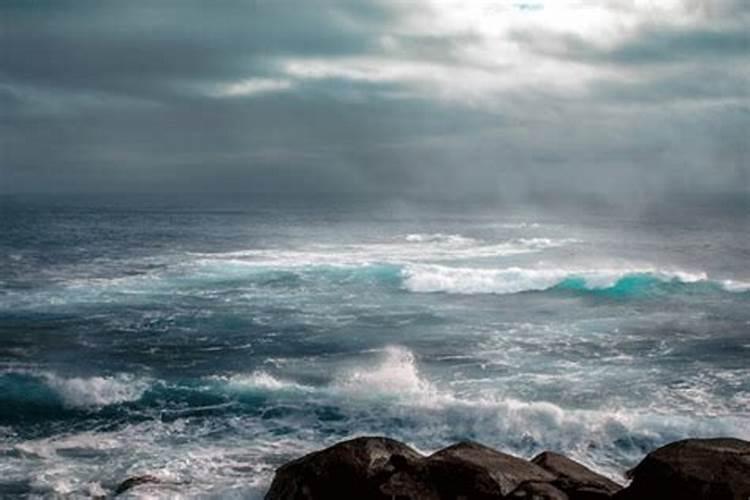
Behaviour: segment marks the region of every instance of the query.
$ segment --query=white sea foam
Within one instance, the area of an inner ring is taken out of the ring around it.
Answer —
[[[611,473],[624,470],[622,461],[641,459],[643,451],[637,441],[660,443],[696,435],[710,436],[727,435],[750,438],[750,422],[746,416],[712,412],[704,414],[686,410],[686,416],[677,416],[667,407],[626,407],[613,405],[590,409],[566,408],[549,401],[526,401],[503,395],[501,386],[488,393],[460,394],[432,382],[421,373],[415,355],[403,347],[391,346],[380,352],[376,360],[356,370],[342,373],[334,384],[334,397],[342,396],[348,401],[367,401],[384,396],[391,396],[398,404],[375,408],[371,423],[376,426],[366,432],[377,432],[391,411],[401,419],[412,420],[408,437],[412,441],[439,442],[457,434],[475,436],[481,441],[523,454],[531,454],[546,449],[562,450],[584,462]],[[612,455],[612,447],[625,446]],[[702,395],[701,404],[705,403],[707,395]],[[629,449],[628,441],[636,441]]]
[[[276,268],[294,268],[316,266],[358,266],[377,262],[398,264],[416,262],[498,257],[538,252],[542,250],[564,246],[578,241],[573,239],[529,238],[521,238],[489,243],[460,235],[438,234],[411,234],[398,241],[366,244],[310,245],[302,249],[256,249],[210,254],[195,254],[197,263],[208,266],[227,263]]]
[[[436,265],[412,265],[403,269],[404,287],[412,292],[443,292],[467,294],[486,293],[496,293],[505,294],[531,290],[543,290],[552,286],[565,276],[565,273],[557,271],[542,271],[512,267],[505,269],[492,269],[451,267]]]
[[[436,242],[457,245],[465,245],[478,243],[476,239],[456,234],[452,234],[434,233],[430,234],[420,233],[413,233],[405,236],[405,240],[412,243]]]
[[[46,384],[58,394],[67,406],[76,407],[96,407],[138,400],[148,388],[150,384],[148,380],[137,378],[131,375],[125,374],[105,377],[97,376],[85,378],[81,377],[66,378],[50,373],[43,373],[42,378]]]
[[[724,289],[731,292],[735,292],[740,293],[750,291],[750,282],[746,282],[733,280],[722,280],[721,283]]]
[[[211,377],[211,380],[218,381],[226,384],[228,388],[235,390],[244,390],[251,389],[267,391],[310,391],[314,388],[290,381],[277,378],[264,371],[255,371],[249,374],[237,374],[226,376],[217,376]]]
[[[529,228],[534,229],[541,227],[540,223],[520,222],[515,223],[505,223],[497,224],[494,226],[509,229],[525,229]]]
[[[212,376],[209,380],[224,384],[229,390],[259,390],[278,393],[287,392],[315,392],[319,397],[332,398],[337,400],[341,397],[366,400],[373,398],[380,399],[385,398],[407,402],[411,404],[432,405],[453,397],[444,391],[438,391],[436,387],[420,374],[415,356],[411,351],[400,346],[389,346],[377,352],[375,358],[354,368],[342,369],[334,375],[330,385],[316,386],[305,385],[294,381],[277,378],[263,371],[256,371],[249,374],[242,373],[225,376]]]
[[[250,415],[234,415],[225,419],[178,419],[167,422],[156,420],[128,425],[111,432],[85,432],[15,443],[8,467],[20,477],[33,478],[32,486],[42,494],[85,496],[87,492],[120,482],[125,476],[158,470],[165,483],[154,486],[153,494],[195,497],[208,496],[262,497],[277,464],[349,436],[365,434],[391,435],[428,452],[455,441],[457,436],[465,436],[526,458],[544,449],[555,449],[614,477],[643,457],[644,446],[649,448],[684,437],[725,435],[750,438],[750,421],[747,416],[699,415],[686,410],[682,416],[660,412],[660,408],[608,406],[590,409],[570,409],[548,401],[526,401],[504,395],[501,389],[490,393],[459,394],[430,380],[420,368],[418,358],[403,346],[391,346],[376,352],[357,368],[341,370],[328,385],[315,388],[273,376],[263,371],[212,378],[233,388],[260,388],[285,398],[299,395],[288,388],[315,391],[313,399],[323,407],[334,407],[341,417],[316,426],[317,418],[304,412],[261,419]],[[90,458],[94,453],[106,458],[109,465],[104,472]],[[291,400],[280,399],[281,406],[295,407]],[[294,430],[280,438],[278,429]],[[65,453],[75,449],[85,453]]]
[[[281,455],[286,459],[311,450],[311,443],[280,436],[258,436],[263,429],[262,422],[247,419],[241,422],[228,439],[219,442],[212,436],[213,424],[191,425],[184,419],[166,424],[157,420],[122,426],[113,431],[95,432],[87,431],[46,438],[22,441],[11,447],[17,453],[7,455],[8,459],[0,468],[6,480],[28,481],[34,498],[87,498],[111,495],[113,487],[127,477],[142,474],[156,474],[161,481],[155,485],[145,485],[131,492],[139,498],[261,498],[279,461],[276,456]],[[227,423],[216,423],[219,429]],[[0,451],[7,451],[1,444]]]
[[[539,291],[548,289],[569,278],[579,278],[584,280],[586,287],[593,289],[601,289],[610,287],[616,284],[618,280],[630,274],[647,274],[664,281],[676,279],[682,282],[689,283],[707,280],[706,273],[692,273],[681,271],[667,271],[651,268],[603,269],[542,269],[511,267],[498,269],[484,268],[453,267],[431,264],[414,264],[406,266],[403,270],[404,288],[414,292],[441,292],[463,294],[510,294],[528,291]]]
[[[494,391],[487,393],[460,394],[432,382],[421,372],[415,355],[404,347],[392,346],[379,352],[373,360],[356,369],[340,373],[329,388],[321,389],[320,397],[342,408],[354,411],[363,403],[373,404],[371,416],[359,415],[360,432],[388,433],[390,429],[382,427],[390,415],[397,416],[408,430],[407,439],[412,441],[440,443],[458,434],[476,436],[480,441],[523,454],[529,455],[545,449],[555,449],[567,452],[581,460],[613,474],[625,470],[621,460],[636,460],[642,457],[643,450],[636,443],[629,449],[627,443],[632,440],[661,443],[693,435],[728,435],[750,438],[750,421],[740,416],[710,413],[705,415],[687,412],[691,417],[676,416],[659,408],[609,406],[593,409],[572,409],[547,401],[525,401]],[[625,446],[612,455],[612,447]],[[376,402],[385,399],[382,406]]]
[[[65,305],[78,302],[116,302],[149,300],[151,295],[161,293],[180,294],[184,286],[190,294],[209,292],[195,290],[196,280],[246,276],[250,274],[285,270],[296,272],[322,267],[333,268],[357,268],[378,264],[399,266],[421,263],[433,263],[473,259],[495,258],[534,253],[575,243],[575,239],[535,238],[519,238],[490,242],[459,234],[437,233],[413,233],[370,243],[350,244],[311,244],[301,247],[254,249],[215,253],[189,253],[182,259],[173,256],[166,260],[158,260],[158,266],[148,265],[148,271],[135,275],[107,277],[95,276],[75,276],[65,281],[65,286],[28,294],[7,295],[2,303],[13,306],[40,307]]]
[[[405,400],[421,404],[435,404],[447,395],[442,394],[426,379],[420,375],[414,354],[405,348],[397,346],[389,346],[379,353],[378,359],[374,363],[342,373],[338,376],[333,386],[333,390],[361,398],[377,397],[388,397]]]
[[[89,450],[104,451],[116,448],[119,444],[118,441],[111,436],[103,433],[87,432],[81,433],[29,440],[14,446],[14,448],[24,456],[40,458],[52,458],[59,452],[65,450]]]

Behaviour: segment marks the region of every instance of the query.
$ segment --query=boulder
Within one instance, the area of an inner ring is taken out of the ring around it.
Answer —
[[[497,499],[509,495],[523,482],[549,482],[554,479],[553,475],[529,461],[512,456],[474,442],[462,442],[439,451],[428,458],[430,476],[443,498]]]
[[[116,488],[114,492],[114,496],[122,494],[131,489],[143,484],[152,483],[160,483],[161,481],[158,477],[148,474],[143,475],[135,476],[126,479],[119,484]]]
[[[750,496],[750,442],[731,438],[719,438],[715,439],[689,439],[669,444],[652,452],[627,474],[633,479],[629,486],[616,495],[616,500],[747,500]]]
[[[625,489],[611,480],[560,454],[545,451],[529,462],[473,442],[462,442],[425,457],[403,443],[383,437],[364,437],[343,442],[293,461],[279,468],[265,500],[325,500],[341,498],[368,500],[476,500],[517,499],[540,500],[750,500],[750,442],[730,438],[714,439],[691,439],[670,444],[652,452],[630,472],[633,482]],[[125,481],[117,488],[116,495],[143,483],[160,481],[152,476],[136,476]]]
[[[546,451],[533,458],[532,462],[555,476],[551,484],[568,495],[571,500],[604,500],[609,499],[623,487],[613,481],[589,469],[583,465],[560,454],[550,451]]]
[[[309,454],[284,465],[277,470],[265,500],[308,500],[346,498],[368,500],[390,500],[395,498],[412,499],[439,500],[437,494],[428,484],[422,456],[406,445],[391,439],[379,437],[362,437],[340,443],[326,449]]]
[[[570,497],[565,493],[551,484],[546,482],[527,482],[522,484],[507,497],[514,500],[570,500]]]
[[[537,497],[552,500],[567,500],[562,492],[554,492],[554,488],[530,483],[544,483],[553,480],[555,476],[532,463],[472,442],[460,443],[439,451],[426,458],[401,442],[379,437],[363,437],[340,443],[324,450],[312,453],[278,468],[265,500],[282,500],[301,499],[308,500],[346,498],[369,500],[453,500],[460,499],[485,500],[505,498],[522,484],[528,484],[528,491],[547,491],[557,494]]]

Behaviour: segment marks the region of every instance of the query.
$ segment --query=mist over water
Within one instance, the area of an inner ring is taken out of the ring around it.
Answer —
[[[0,496],[106,494],[130,474],[157,474],[165,479],[164,491],[186,496],[262,497],[276,466],[305,452],[360,434],[384,434],[428,452],[461,439],[473,439],[525,457],[546,449],[563,452],[614,477],[656,446],[683,437],[734,436],[750,440],[750,280],[747,239],[748,219],[739,212],[626,211],[601,215],[585,210],[468,209],[449,204],[425,207],[395,204],[303,203],[296,205],[256,199],[223,200],[135,197],[114,199],[5,197],[2,202],[0,258]]]

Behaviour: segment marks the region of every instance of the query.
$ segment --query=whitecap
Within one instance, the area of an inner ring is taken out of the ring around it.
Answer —
[[[524,269],[516,267],[497,269],[454,267],[421,264],[408,266],[403,269],[404,287],[412,292],[443,292],[465,294],[492,293],[505,294],[534,290],[543,290],[553,286],[567,275],[564,271]]]
[[[468,245],[477,243],[476,239],[457,234],[434,233],[430,234],[420,233],[413,233],[405,236],[405,241],[412,243],[421,243],[432,242],[456,245]]]
[[[48,387],[55,391],[67,406],[74,407],[97,407],[138,400],[148,388],[150,384],[148,380],[140,379],[128,374],[123,374],[112,376],[95,376],[86,378],[82,377],[65,378],[51,373],[43,373],[42,378]]]
[[[308,392],[314,390],[313,387],[286,380],[277,378],[264,371],[255,371],[246,375],[242,373],[224,376],[211,376],[210,380],[226,384],[227,388],[238,391],[247,390],[278,391],[297,391]]]
[[[737,281],[729,279],[721,281],[721,284],[726,291],[740,293],[750,291],[750,282]]]
[[[352,267],[383,263],[396,264],[510,256],[535,252],[565,246],[579,241],[574,239],[532,238],[522,238],[506,240],[498,242],[487,242],[460,235],[439,233],[433,234],[414,233],[405,236],[404,240],[362,244],[323,244],[309,245],[303,249],[252,249],[210,254],[194,254],[194,263],[207,270],[220,270],[224,265],[247,266],[268,269],[295,269],[322,266]]]
[[[332,389],[337,393],[364,400],[375,398],[389,398],[411,404],[431,406],[442,404],[447,400],[453,398],[450,394],[440,391],[428,380],[420,374],[414,354],[406,348],[399,346],[388,346],[379,352],[377,359],[373,362],[341,373],[336,377]]]
[[[694,283],[708,280],[706,273],[694,273],[683,271],[669,271],[646,267],[642,268],[621,268],[583,269],[529,268],[511,267],[498,269],[486,268],[453,267],[434,264],[413,264],[404,267],[402,274],[404,287],[411,292],[441,292],[461,294],[510,294],[528,291],[542,291],[553,287],[570,278],[582,279],[588,289],[605,289],[613,286],[621,279],[632,274],[646,274],[665,282],[675,280],[685,283]]]

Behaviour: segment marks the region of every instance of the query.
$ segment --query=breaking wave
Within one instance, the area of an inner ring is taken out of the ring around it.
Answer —
[[[413,233],[393,241],[356,244],[314,244],[298,249],[253,249],[219,253],[194,254],[200,263],[223,262],[227,261],[271,268],[292,268],[322,266],[353,266],[378,262],[395,264],[413,262],[499,257],[538,252],[547,249],[562,247],[579,241],[571,238],[518,238],[497,242],[489,242],[461,235],[437,233],[431,234]]]
[[[264,371],[255,371],[250,374],[236,374],[225,376],[216,376],[210,377],[211,380],[220,384],[225,384],[226,389],[239,391],[248,390],[266,391],[270,392],[277,391],[293,391],[308,392],[314,390],[313,387],[277,378],[270,374]]]
[[[74,407],[96,407],[138,400],[148,388],[150,384],[148,380],[138,379],[131,375],[125,374],[107,377],[97,376],[86,378],[79,377],[69,378],[64,378],[51,374],[45,374],[43,378],[46,384],[58,394],[66,405]]]
[[[569,270],[561,269],[537,269],[514,267],[499,269],[454,267],[437,265],[420,264],[406,266],[403,270],[403,282],[406,289],[413,292],[439,292],[459,294],[511,294],[534,291],[557,290],[566,290],[584,292],[603,292],[612,295],[621,295],[630,296],[653,292],[669,292],[668,287],[683,287],[687,285],[703,285],[705,289],[738,292],[747,291],[750,285],[736,282],[720,281],[710,281],[705,273],[692,273],[680,271],[667,271],[650,268],[632,269]]]
[[[56,461],[59,450],[79,450],[88,454],[103,453],[110,457],[122,455],[122,460],[151,447],[143,432],[179,438],[171,454],[192,443],[190,450],[200,450],[213,460],[230,461],[255,472],[259,490],[267,485],[279,456],[290,457],[319,446],[336,435],[340,438],[360,434],[383,434],[408,441],[426,452],[461,439],[474,439],[526,457],[545,449],[556,449],[612,475],[641,458],[645,452],[667,442],[694,435],[750,437],[750,425],[744,415],[687,413],[683,416],[660,413],[658,408],[607,406],[595,409],[566,408],[550,401],[525,401],[499,392],[462,394],[431,380],[421,371],[417,357],[407,348],[396,345],[365,353],[358,365],[337,370],[328,382],[313,386],[262,371],[215,376],[180,384],[154,383],[161,388],[157,401],[162,406],[186,401],[181,395],[184,391],[213,394],[217,404],[188,408],[181,406],[168,418],[129,421],[111,432],[72,434],[61,437],[25,440],[13,445],[16,452]],[[99,408],[106,405],[149,401],[146,379],[122,375],[108,377],[64,378],[48,374],[26,374],[17,371],[0,376],[4,407],[9,407],[6,391],[12,376],[15,384],[36,381],[67,404],[82,408]],[[198,476],[208,463],[190,454],[190,462],[175,460],[184,467],[175,472],[177,478]],[[239,438],[254,440],[269,435],[276,436],[232,455]],[[228,484],[237,478],[230,473],[225,479]],[[65,461],[66,467],[78,466],[76,461]],[[246,391],[262,397],[245,398]],[[74,490],[85,487],[84,483],[71,485]],[[29,384],[14,392],[29,391]],[[86,474],[76,477],[85,483]],[[211,415],[210,421],[201,417]]]
[[[405,400],[414,404],[427,405],[432,405],[451,399],[449,395],[441,392],[425,378],[420,375],[414,354],[405,348],[397,346],[388,346],[379,353],[375,363],[347,371],[341,374],[334,383],[332,389],[337,392],[365,399],[373,398],[377,399],[392,398]]]
[[[435,242],[460,245],[472,244],[476,243],[476,239],[456,234],[452,234],[434,233],[430,234],[420,233],[413,233],[405,236],[405,241],[412,243],[416,243]]]
[[[49,372],[39,372],[24,370],[0,372],[0,422],[22,421],[27,418],[36,419],[57,418],[66,412],[83,410],[91,411],[114,405],[136,402],[142,398],[152,384],[151,380],[128,374],[120,374],[109,376],[75,377],[65,377]]]

